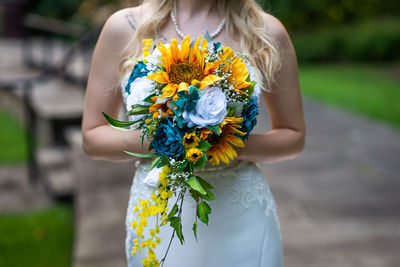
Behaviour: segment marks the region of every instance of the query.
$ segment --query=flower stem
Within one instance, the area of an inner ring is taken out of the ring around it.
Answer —
[[[161,259],[160,263],[161,265],[159,266],[163,267],[165,262],[165,260],[169,251],[171,245],[176,232],[175,229],[174,229],[168,246],[165,254],[163,258]],[[181,217],[182,209],[184,197],[184,195],[180,193],[180,194],[175,204],[180,200],[181,200],[180,205],[178,216],[180,219]]]

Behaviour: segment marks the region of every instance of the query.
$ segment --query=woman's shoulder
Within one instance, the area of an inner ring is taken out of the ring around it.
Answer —
[[[264,11],[260,11],[261,14],[260,14],[262,18],[264,23],[265,29],[273,39],[279,42],[280,43],[285,43],[289,41],[290,39],[288,32],[284,25],[278,18],[271,14]]]
[[[104,35],[107,39],[111,40],[115,43],[120,42],[125,42],[129,41],[132,34],[136,29],[141,18],[145,10],[146,6],[142,5],[138,5],[140,6],[124,8],[116,11],[109,16],[106,20],[102,30],[102,35]]]

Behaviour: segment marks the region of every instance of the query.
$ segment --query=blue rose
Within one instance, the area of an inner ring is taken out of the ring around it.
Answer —
[[[152,144],[154,151],[161,157],[163,154],[170,158],[178,157],[184,152],[184,148],[182,143],[182,139],[183,135],[179,128],[174,126],[172,122],[168,119],[163,119],[158,127],[157,127]]]
[[[133,70],[132,71],[127,84],[125,88],[125,92],[130,93],[130,87],[131,83],[135,81],[137,78],[147,76],[148,72],[149,72],[146,68],[146,63],[145,65],[143,61],[141,61],[137,64],[135,65]]]
[[[241,124],[241,131],[246,133],[247,134],[243,136],[239,136],[242,140],[246,139],[247,140],[249,136],[249,134],[257,123],[256,116],[259,114],[258,109],[257,100],[252,98],[242,114],[243,116],[243,121]]]

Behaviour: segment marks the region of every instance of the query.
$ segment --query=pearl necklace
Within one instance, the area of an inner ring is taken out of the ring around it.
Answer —
[[[173,23],[175,27],[176,32],[183,40],[185,36],[185,35],[180,29],[178,25],[177,21],[174,14],[172,10],[170,12],[170,16]],[[214,32],[210,34],[210,37],[213,38],[217,36],[222,30],[225,24],[225,19],[224,17],[220,24]]]

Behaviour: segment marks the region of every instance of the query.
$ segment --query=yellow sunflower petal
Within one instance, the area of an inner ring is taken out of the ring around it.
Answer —
[[[215,150],[216,149],[211,149],[207,151],[207,155],[209,156],[208,160],[213,164],[213,166],[219,165],[220,162]]]
[[[227,157],[222,149],[218,147],[215,151],[216,151],[218,158],[222,159],[220,160],[227,164],[229,164],[229,160],[228,157]]]
[[[190,63],[194,63],[196,59],[196,55],[199,45],[200,42],[202,38],[202,36],[199,36],[195,42],[195,44],[191,47],[189,55],[189,61]]]
[[[203,39],[203,41],[201,47],[202,52],[203,51],[208,49],[208,46],[207,39]]]
[[[169,73],[170,69],[172,63],[170,59],[171,59],[171,56],[170,49],[166,48],[160,41],[160,44],[158,45],[156,45],[161,54],[161,57],[158,58],[163,62],[164,66],[165,67],[167,72]]]
[[[172,63],[175,63],[181,61],[181,52],[178,46],[178,43],[176,39],[172,39],[171,42],[170,48],[171,52]]]
[[[178,91],[178,92],[183,91],[188,91],[189,84],[186,83],[186,82],[182,82],[179,84]]]
[[[168,74],[165,72],[157,72],[149,76],[147,76],[147,78],[155,81],[158,83],[162,84],[166,84],[170,82],[169,79]]]
[[[203,69],[204,65],[204,61],[205,59],[203,55],[200,50],[197,50],[196,54],[196,58],[195,63],[199,68]]]
[[[191,42],[189,36],[187,35],[183,40],[181,44],[181,48],[182,60],[188,60],[190,49],[190,44]]]
[[[223,148],[226,155],[232,160],[236,157],[237,157],[237,153],[236,152],[227,142],[224,142],[221,144]]]
[[[243,147],[245,146],[242,140],[238,137],[233,135],[230,135],[226,137],[227,142],[228,141],[235,146],[239,147]]]
[[[224,79],[218,76],[213,74],[208,74],[210,75],[205,76],[201,82],[200,83],[200,90],[205,88],[206,86],[211,85],[218,81],[222,80]]]
[[[217,61],[210,63],[211,62],[206,63],[206,65],[203,72],[204,75],[207,75],[212,73],[219,68],[220,63],[221,65],[222,60],[217,60]]]
[[[162,99],[166,97],[172,97],[176,92],[178,88],[179,87],[175,84],[169,83],[170,84],[166,84],[168,85],[162,89],[162,96],[159,98]]]

